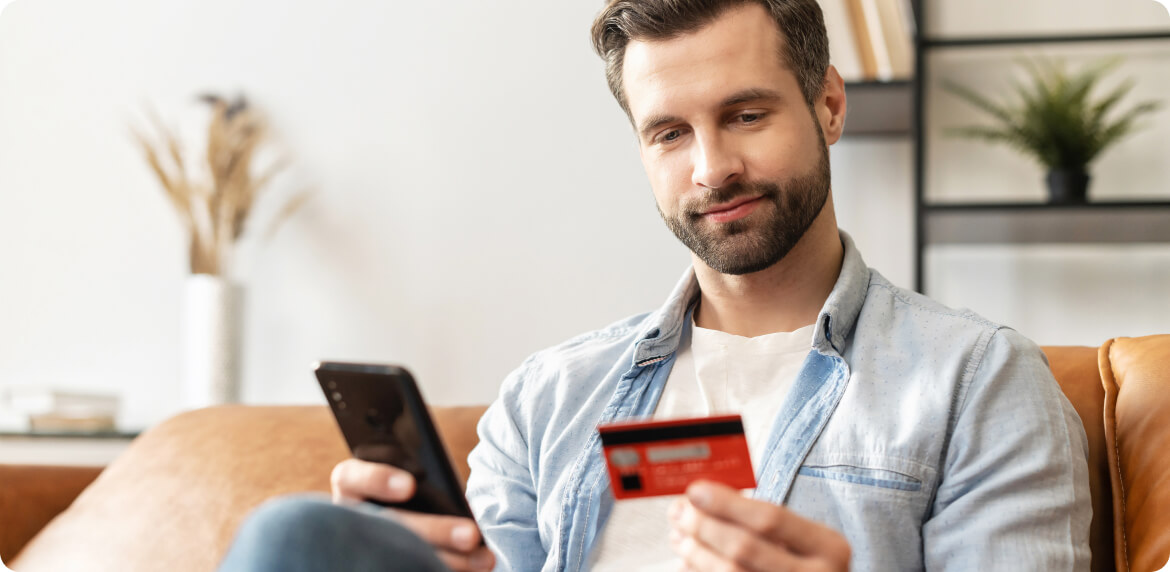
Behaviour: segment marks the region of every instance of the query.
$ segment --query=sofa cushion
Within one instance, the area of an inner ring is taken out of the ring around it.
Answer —
[[[1170,557],[1170,433],[1167,429],[1170,424],[1170,334],[1137,338],[1118,338],[1103,345],[1100,350],[1099,363],[1106,392],[1105,411],[1105,426],[1110,464],[1115,518],[1120,526],[1116,527],[1116,564],[1119,571],[1160,569]]]

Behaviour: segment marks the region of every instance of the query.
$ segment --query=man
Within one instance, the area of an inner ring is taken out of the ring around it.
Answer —
[[[246,525],[224,568],[247,567],[265,559],[284,570],[317,554],[324,569],[401,564],[405,569],[502,570],[652,569],[680,564],[691,570],[1086,570],[1090,513],[1085,434],[1034,344],[969,312],[954,311],[894,286],[866,267],[850,238],[836,229],[827,150],[842,134],[847,104],[841,77],[828,63],[827,39],[815,0],[613,0],[596,20],[592,33],[613,93],[631,121],[662,218],[693,254],[693,265],[662,307],[536,354],[512,374],[481,422],[467,493],[479,524],[448,517],[352,510],[283,502]],[[759,485],[749,496],[715,483],[696,482],[678,499],[615,502],[609,490],[596,425],[633,416],[670,417],[742,412]],[[415,483],[398,469],[349,460],[333,473],[335,500],[408,499]],[[282,529],[282,542],[299,550],[260,550]]]

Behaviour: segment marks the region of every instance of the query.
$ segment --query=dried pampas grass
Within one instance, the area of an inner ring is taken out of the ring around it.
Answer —
[[[154,141],[135,128],[132,133],[144,152],[149,166],[159,180],[167,197],[175,208],[189,236],[190,271],[194,274],[224,275],[235,243],[244,233],[254,205],[261,192],[276,175],[287,167],[287,159],[276,160],[257,174],[253,174],[253,162],[258,150],[266,139],[266,125],[242,96],[231,101],[216,95],[204,95],[199,99],[212,107],[212,117],[208,127],[204,170],[189,162],[176,135],[152,112],[147,115],[162,140]],[[269,235],[285,219],[298,209],[308,197],[308,193],[301,191],[288,200],[271,223]]]

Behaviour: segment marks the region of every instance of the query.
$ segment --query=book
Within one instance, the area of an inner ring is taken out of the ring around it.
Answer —
[[[846,0],[819,0],[828,34],[831,64],[835,66],[845,81],[860,81],[865,79],[865,71],[863,67]]]
[[[43,387],[10,387],[0,393],[0,407],[10,412],[31,415],[47,414],[51,413],[79,417],[98,415],[116,416],[120,401],[117,395],[103,393],[70,391]]]
[[[890,72],[890,79],[908,79],[914,76],[914,44],[915,26],[912,8],[909,4],[910,0],[875,0],[884,42],[889,60]]]
[[[14,411],[4,406],[0,405],[0,432],[23,433],[30,431],[30,424],[28,415],[23,413]]]
[[[29,429],[33,432],[99,433],[116,431],[116,418],[112,415],[81,415],[77,416],[52,413],[29,415]]]
[[[880,23],[877,19],[876,9],[873,0],[846,0],[850,20],[863,70],[863,79],[869,81],[880,79],[883,66],[879,59],[885,59],[888,69],[888,59],[883,45],[879,53],[878,44],[881,40]]]
[[[866,80],[887,81],[911,78],[914,73],[914,37],[916,28],[911,0],[847,0],[853,30],[864,70],[864,76]]]
[[[0,389],[0,430],[15,432],[55,432],[88,433],[115,431],[120,398],[116,395],[94,392],[71,391],[46,387],[10,387]]]

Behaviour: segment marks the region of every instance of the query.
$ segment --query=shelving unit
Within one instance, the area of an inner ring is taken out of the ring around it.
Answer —
[[[914,147],[915,261],[915,289],[922,293],[925,288],[925,249],[931,245],[947,244],[1126,243],[1170,242],[1170,200],[1149,202],[1092,202],[1081,205],[1054,205],[1043,203],[1006,203],[932,204],[926,200],[925,170],[927,161],[926,122],[927,85],[930,77],[927,56],[931,50],[1013,46],[1170,40],[1170,31],[1158,30],[1141,32],[1034,36],[975,37],[944,39],[919,36],[915,40],[915,79],[909,87],[911,116],[910,131]],[[915,18],[921,32],[925,21],[924,0],[912,0]]]

